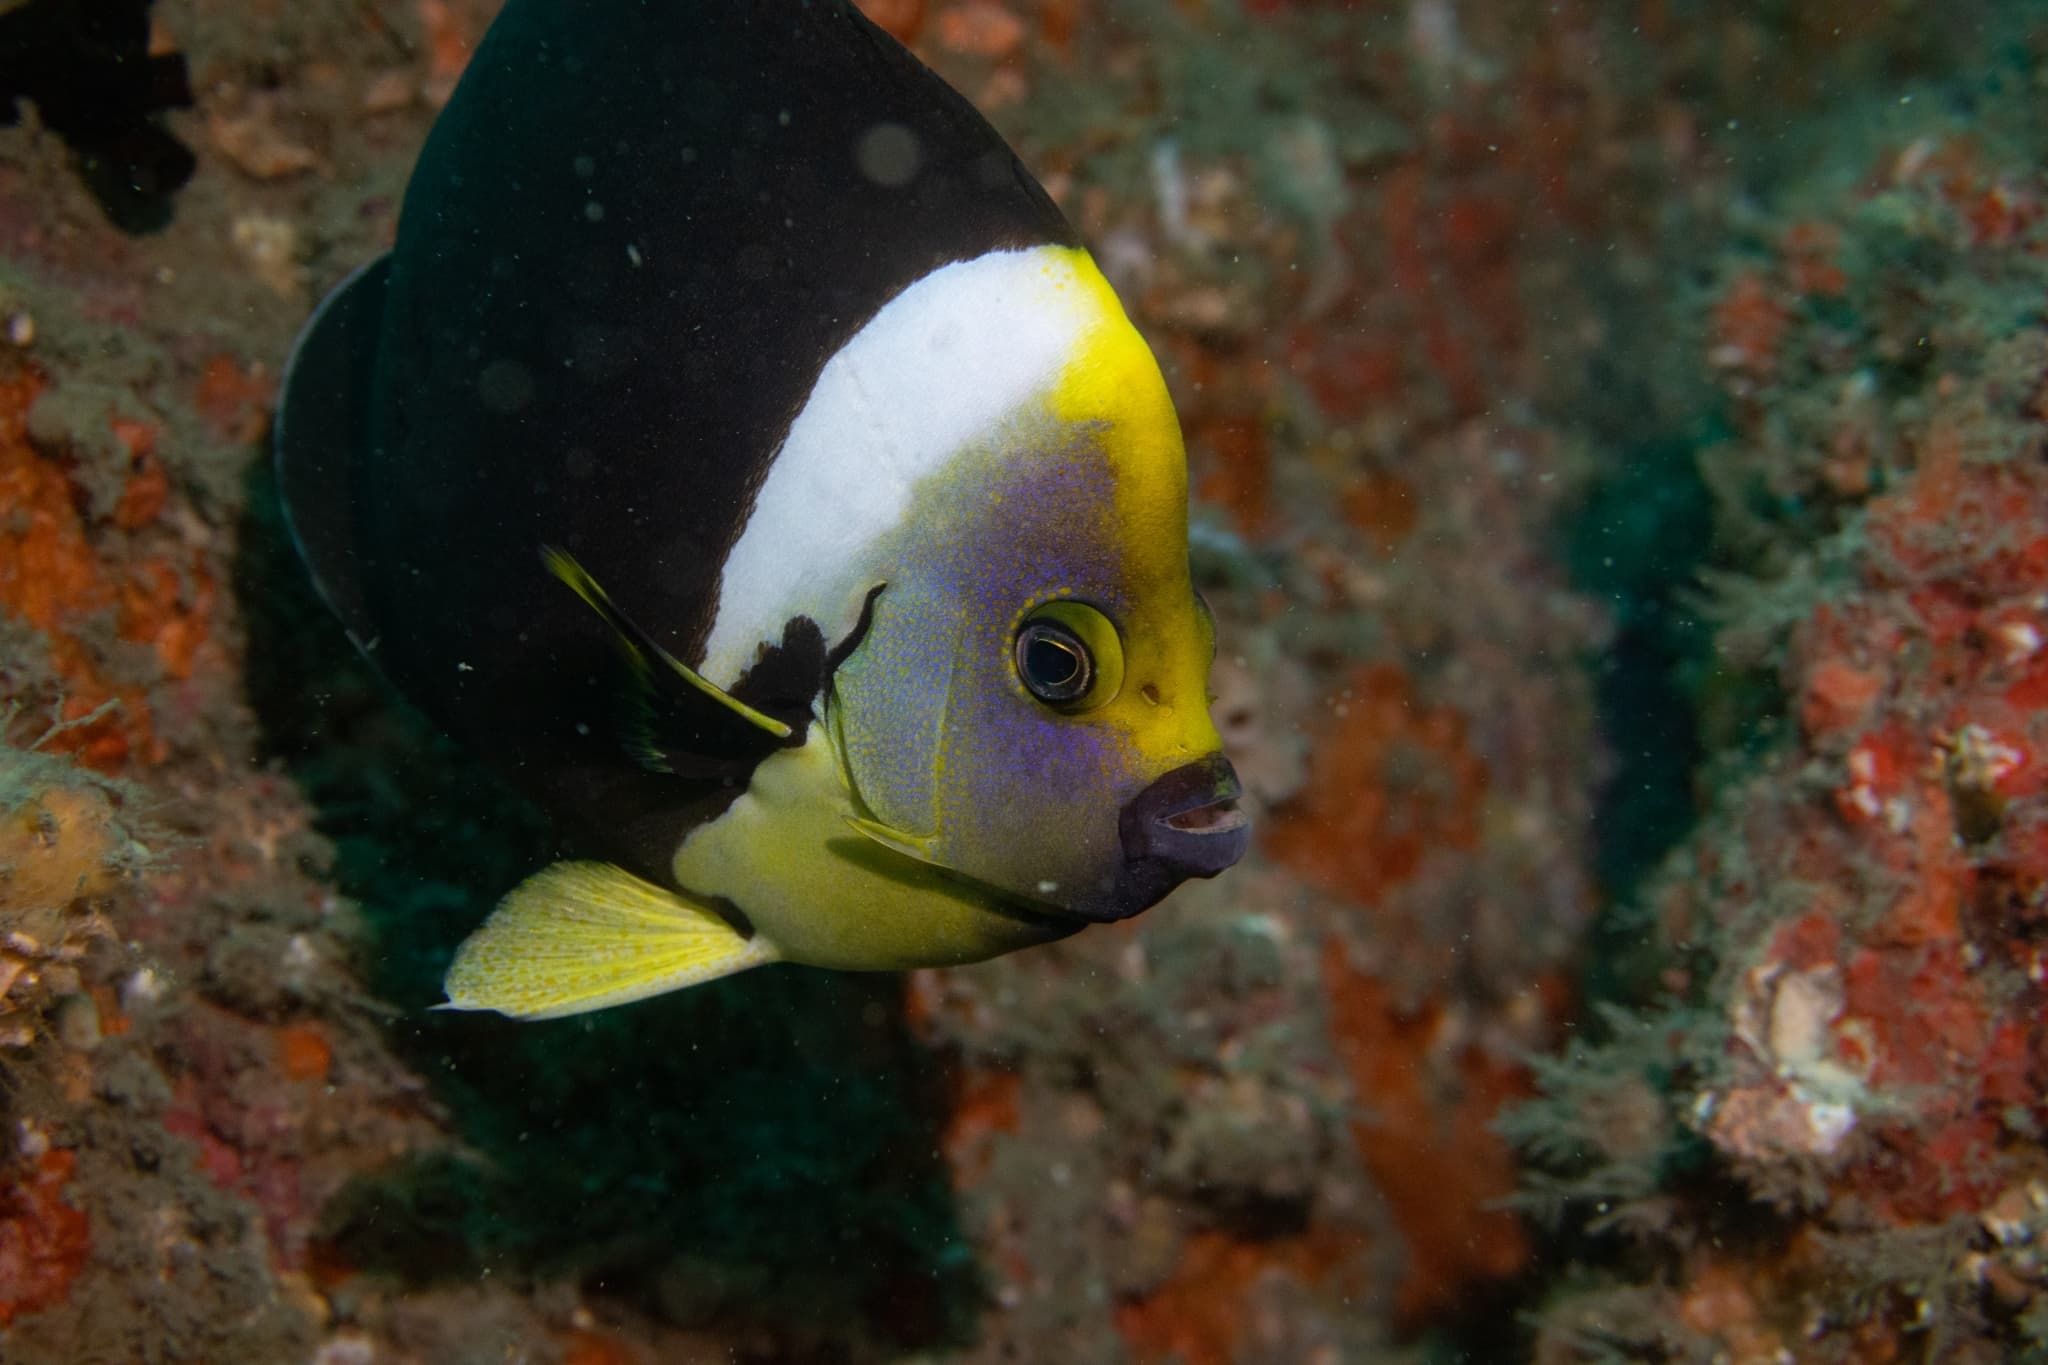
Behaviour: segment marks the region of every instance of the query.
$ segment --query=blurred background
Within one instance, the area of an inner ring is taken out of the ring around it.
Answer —
[[[0,0],[0,1147],[0,1360],[27,1365],[870,1363],[1979,1362],[2048,1359],[2048,652],[2047,6],[2020,0],[868,0],[866,10],[984,109],[1078,225],[1168,374],[1190,450],[1196,575],[1220,622],[1216,710],[1259,822],[1248,862],[1131,922],[977,967],[868,978],[784,968],[546,1026],[429,1013],[451,947],[558,844],[550,827],[381,690],[307,586],[281,530],[265,445],[282,359],[323,291],[390,242],[411,160],[495,8],[484,0]]]

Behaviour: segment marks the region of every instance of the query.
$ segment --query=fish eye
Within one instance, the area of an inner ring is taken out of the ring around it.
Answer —
[[[1085,693],[1093,672],[1093,662],[1085,644],[1058,623],[1040,620],[1026,626],[1018,635],[1015,648],[1018,674],[1032,694],[1042,701],[1055,704],[1070,702]]]
[[[1033,698],[1056,710],[1070,713],[1094,709],[1115,697],[1121,685],[1123,669],[1121,642],[1113,622],[1095,607],[1064,598],[1043,605],[1029,613],[1017,631],[1012,651],[1016,676]]]

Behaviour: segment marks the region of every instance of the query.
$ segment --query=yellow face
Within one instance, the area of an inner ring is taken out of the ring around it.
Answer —
[[[1185,454],[1158,367],[1085,255],[1075,276],[1098,320],[1052,390],[1003,421],[919,490],[914,528],[885,550],[869,632],[834,677],[834,706],[849,775],[867,815],[917,841],[935,863],[1022,901],[1084,919],[1115,919],[1143,909],[1188,875],[1213,875],[1241,855],[1246,835],[1232,803],[1237,788],[1207,710],[1213,629],[1188,577]]]

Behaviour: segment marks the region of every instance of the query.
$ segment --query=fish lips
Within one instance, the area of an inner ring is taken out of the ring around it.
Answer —
[[[1219,752],[1176,769],[1157,779],[1124,805],[1118,820],[1123,862],[1109,894],[1072,907],[1073,914],[1101,923],[1129,918],[1152,906],[1186,879],[1214,877],[1239,861],[1250,846],[1250,821],[1237,804],[1242,790],[1231,763]]]

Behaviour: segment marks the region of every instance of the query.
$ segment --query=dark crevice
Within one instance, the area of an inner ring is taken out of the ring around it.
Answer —
[[[1609,908],[1591,946],[1585,989],[1589,1000],[1631,997],[1639,949],[1628,940],[1632,921],[1626,909],[1644,878],[1694,827],[1700,808],[1695,776],[1705,756],[1699,716],[1699,686],[1711,649],[1711,631],[1686,604],[1713,549],[1711,496],[1695,469],[1693,440],[1641,442],[1621,453],[1566,530],[1567,559],[1575,584],[1612,612],[1615,634],[1594,676],[1601,729],[1612,767],[1595,806],[1596,871]]]

